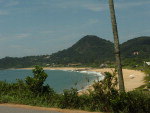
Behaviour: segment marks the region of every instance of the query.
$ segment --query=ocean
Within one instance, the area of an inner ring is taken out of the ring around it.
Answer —
[[[80,90],[84,89],[87,86],[91,84],[96,80],[99,80],[103,78],[100,73],[85,71],[74,71],[58,70],[45,70],[45,71],[48,75],[47,80],[46,78],[45,84],[51,85],[49,86],[54,89],[56,92],[61,93],[64,91],[62,90],[73,88],[78,88],[76,89]],[[15,70],[0,70],[0,81],[5,81],[11,83],[16,82],[16,79],[23,79],[23,80],[28,76],[33,76],[32,71],[33,70],[28,70],[19,69]]]

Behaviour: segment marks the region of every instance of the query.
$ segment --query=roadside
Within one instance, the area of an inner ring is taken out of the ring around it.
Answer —
[[[101,112],[92,112],[77,110],[71,110],[65,109],[53,108],[39,107],[26,105],[12,104],[0,104],[0,113],[103,113]]]

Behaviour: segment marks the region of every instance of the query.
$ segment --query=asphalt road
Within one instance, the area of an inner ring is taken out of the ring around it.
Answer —
[[[63,112],[51,111],[37,110],[32,109],[20,108],[14,107],[4,106],[0,106],[0,113],[61,113]]]
[[[0,104],[0,113],[103,113],[101,112],[90,112],[79,110],[62,109],[56,108],[49,108],[43,107],[31,106],[27,105],[13,104]]]

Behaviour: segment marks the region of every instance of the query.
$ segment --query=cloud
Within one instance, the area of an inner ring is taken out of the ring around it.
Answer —
[[[0,10],[0,15],[8,15],[10,13],[8,11],[4,10]]]
[[[2,34],[0,34],[0,41],[1,41],[5,40],[5,36],[4,38]]]
[[[80,1],[76,0],[76,1],[59,2],[59,4],[57,1],[57,4],[53,5],[59,8],[67,9],[68,8],[80,8],[93,11],[95,12],[104,11],[110,8],[108,7],[109,5],[107,1],[107,3],[105,2],[106,3],[102,2],[93,2],[95,1],[91,2],[87,1],[87,2]],[[139,6],[146,5],[150,4],[150,1],[144,0],[136,1],[138,0],[132,1],[123,0],[121,1],[115,2],[115,7],[120,9],[129,8],[135,7]]]
[[[0,0],[0,3],[3,3],[4,1],[5,0]]]
[[[105,1],[105,2],[101,0],[94,1],[88,0],[37,0],[37,2],[33,2],[32,5],[34,4],[34,6],[27,9],[27,10],[31,10],[30,11],[34,9],[35,10],[39,8],[39,7],[42,8],[49,8],[54,9],[51,11],[55,10],[68,9],[70,10],[73,9],[77,10],[80,9],[87,10],[95,12],[104,11],[105,11],[109,9],[108,5],[109,6],[108,2]],[[131,1],[127,0],[119,0],[115,2],[115,7],[121,9],[130,8],[139,6],[146,5],[150,4],[150,1],[146,0],[135,0]],[[0,3],[2,3],[4,7],[9,7],[16,6],[20,4],[20,2],[16,0],[0,0]],[[5,11],[1,12],[0,11],[0,15],[5,15],[10,13],[6,11],[4,12]],[[35,6],[37,7],[34,7]]]
[[[81,6],[85,9],[87,9],[95,12],[99,11],[103,11],[107,9],[108,7],[108,5],[104,3],[99,3],[101,4],[84,4]]]
[[[0,4],[1,10],[0,11],[0,15],[7,15],[11,14],[12,6],[20,5],[19,4],[19,2],[15,0],[0,0]]]
[[[31,35],[28,33],[23,33],[21,34],[12,34],[6,35],[0,34],[0,41],[9,41],[7,40],[11,41],[9,40],[15,40],[27,38]]]
[[[18,34],[13,37],[15,37],[20,39],[25,38],[30,36],[30,34],[24,34],[26,33],[22,34]]]
[[[146,1],[140,0],[142,1],[133,1],[135,2],[132,1],[128,2],[130,1],[125,1],[119,2],[119,1],[115,3],[115,8],[119,9],[123,9],[136,7],[144,5],[149,5],[150,3],[150,1]],[[110,5],[107,3],[98,2],[100,3],[98,4],[93,3],[89,4],[81,4],[82,7],[89,10],[96,12],[100,11],[104,11],[110,8],[108,6]]]
[[[12,0],[8,2],[5,4],[5,7],[10,7],[14,6],[19,5],[19,2],[17,1]]]
[[[130,8],[139,6],[146,5],[150,4],[150,1],[144,1],[140,0],[142,1],[137,1],[133,2],[129,1],[131,2],[124,2],[116,3],[115,7],[118,8],[122,9],[125,8]]]
[[[145,36],[143,35],[148,34],[150,33],[150,29],[146,29],[148,30],[145,30],[137,32],[132,33],[132,35],[128,35],[127,37],[132,38],[132,37],[143,36],[141,35]]]
[[[106,9],[107,8],[106,4],[107,5],[106,3],[98,2],[100,4],[96,4],[98,3],[94,1],[92,2],[89,0],[85,1],[87,0],[61,0],[63,1],[59,0],[51,0],[51,2],[50,5],[49,2],[47,1],[43,1],[41,5],[48,7],[49,7],[49,5],[51,6],[51,8],[58,9],[77,9],[75,10],[82,9],[94,11],[102,11]]]
[[[36,48],[29,47],[25,45],[10,45],[7,47],[9,50],[12,50],[13,49],[14,50],[15,49],[16,52],[15,55],[13,55],[13,56],[23,56],[21,54],[24,54],[28,56],[28,55],[36,54],[38,50]],[[14,53],[11,53],[11,54],[14,54]],[[12,56],[12,55],[11,56]]]
[[[25,48],[21,45],[10,45],[9,47],[11,48],[20,49]]]
[[[19,2],[16,0],[0,0],[1,6],[6,7],[10,7],[14,6],[19,5]]]
[[[87,23],[87,24],[91,25],[99,23],[100,20],[96,19],[89,19]]]
[[[42,31],[39,33],[46,34],[53,34],[57,32],[53,30],[44,30],[46,31]]]

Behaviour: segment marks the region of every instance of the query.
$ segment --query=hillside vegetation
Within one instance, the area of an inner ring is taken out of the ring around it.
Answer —
[[[114,51],[113,43],[107,40],[92,35],[88,35],[82,38],[71,47],[58,52],[54,53],[51,55],[32,56],[22,57],[23,58],[6,57],[2,59],[0,59],[0,67],[1,69],[8,68],[18,68],[31,67],[35,65],[48,66],[66,66],[69,64],[80,64],[83,66],[90,65],[88,66],[94,65],[98,66],[103,63],[109,63],[109,64],[113,63],[115,58],[114,57],[113,51]],[[140,37],[129,40],[120,45],[121,49],[121,54],[123,61],[123,65],[128,66],[143,65],[143,61],[150,61],[150,37],[142,36],[144,37]]]
[[[150,37],[147,37],[143,36],[145,37],[140,37],[129,40],[121,45],[122,56],[125,58],[134,58],[132,57],[141,58],[150,58]]]
[[[129,40],[121,45],[121,53],[123,61],[124,66],[125,65],[132,66],[139,65],[143,66],[144,61],[148,61],[146,62],[150,61],[150,37],[142,36],[144,37],[140,37]]]
[[[85,64],[97,62],[103,62],[108,60],[110,61],[114,59],[113,54],[113,43],[104,39],[97,37],[98,36],[87,35],[81,39],[71,47],[65,50],[61,51],[58,52],[51,55],[51,62],[56,63],[66,64],[71,63],[81,63]]]

